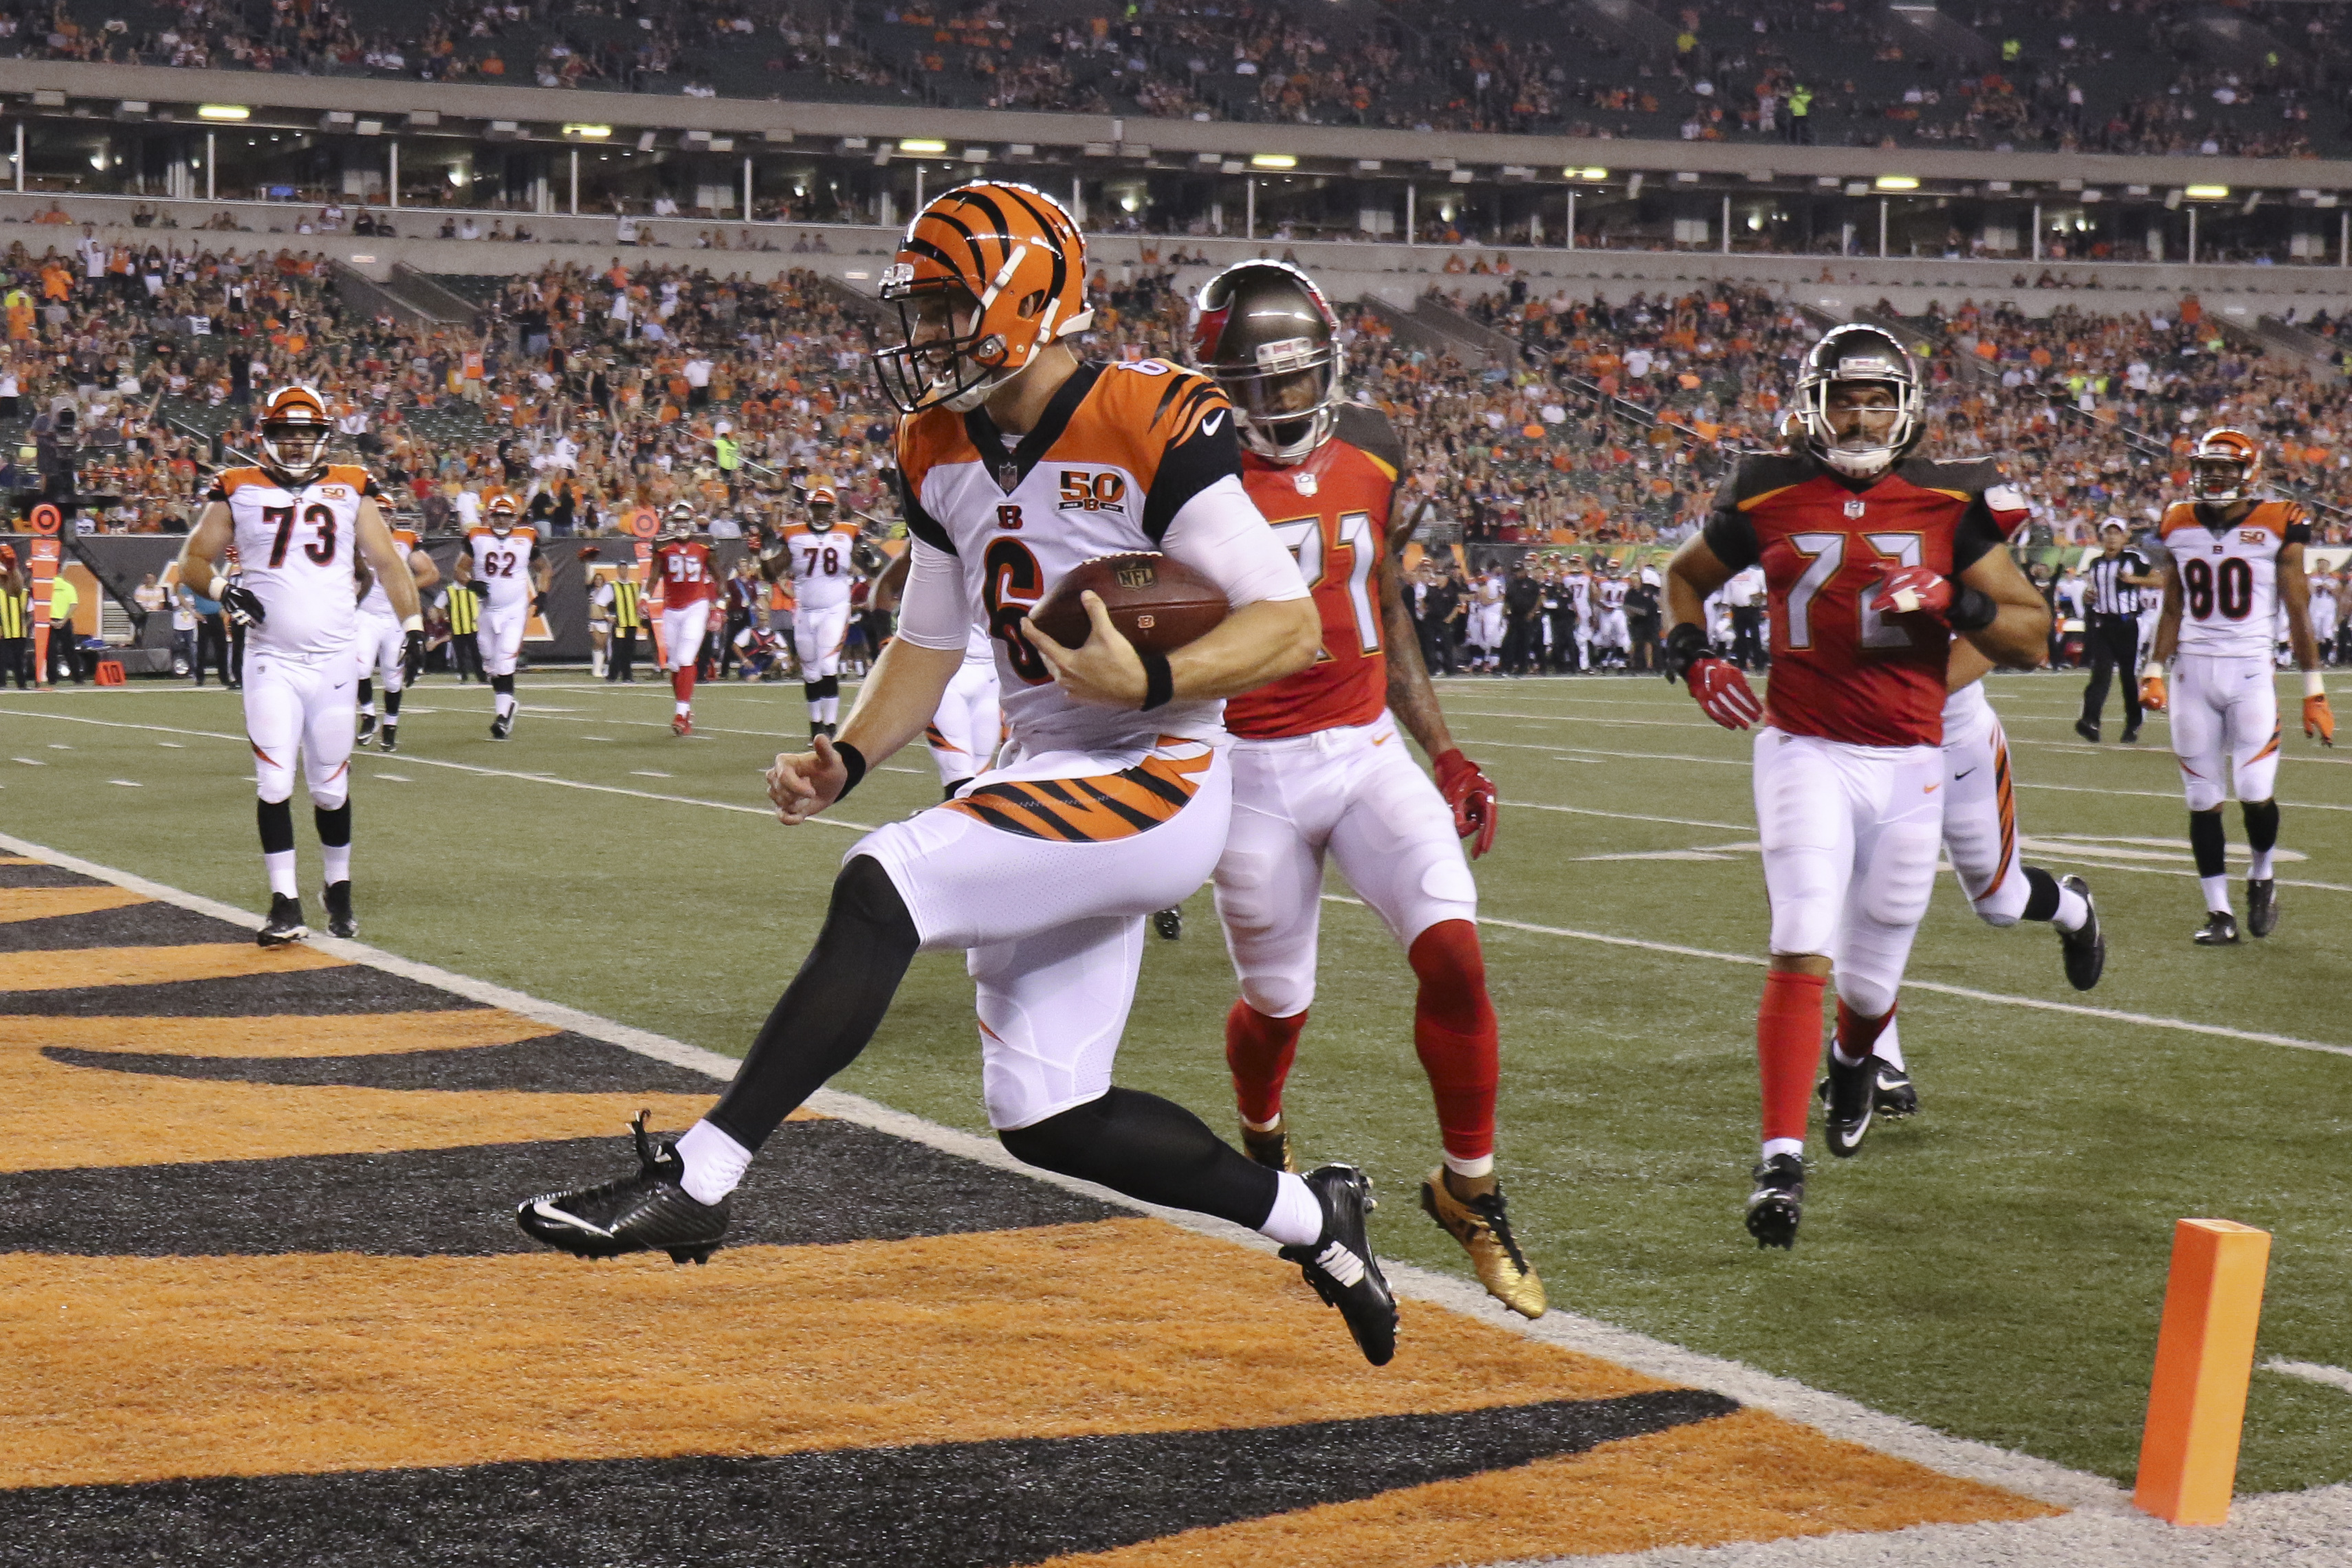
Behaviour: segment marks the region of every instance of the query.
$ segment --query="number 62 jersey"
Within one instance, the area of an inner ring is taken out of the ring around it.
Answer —
[[[379,494],[366,469],[331,465],[318,478],[294,491],[260,467],[236,467],[220,472],[206,499],[229,506],[242,585],[259,596],[266,619],[248,632],[248,640],[260,647],[310,658],[350,647],[356,632],[356,523],[361,499]]]

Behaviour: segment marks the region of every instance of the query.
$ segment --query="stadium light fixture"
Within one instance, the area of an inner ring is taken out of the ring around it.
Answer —
[[[584,140],[600,141],[609,138],[614,132],[611,125],[579,123],[565,123],[562,129],[562,135]]]
[[[250,118],[251,110],[247,106],[222,104],[203,104],[198,106],[197,114],[201,120],[218,121],[245,121]]]
[[[946,141],[935,139],[901,139],[898,144],[898,151],[903,153],[917,155],[944,155],[948,150]]]
[[[1290,170],[1297,166],[1297,160],[1294,155],[1276,153],[1259,153],[1252,156],[1249,162],[1253,168],[1274,170]]]
[[[1898,174],[1886,174],[1876,177],[1874,183],[1874,188],[1882,192],[1904,192],[1916,191],[1921,183],[1916,177]]]
[[[2220,201],[2228,199],[2231,193],[2230,186],[2221,184],[2192,184],[2186,187],[2184,193],[2188,199],[2201,201]]]
[[[1598,166],[1589,166],[1580,168],[1571,167],[1562,169],[1564,178],[1578,179],[1589,182],[1605,181],[1611,175],[1608,168]]]

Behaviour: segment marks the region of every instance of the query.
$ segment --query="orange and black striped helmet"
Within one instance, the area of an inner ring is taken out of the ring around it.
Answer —
[[[2228,504],[2252,496],[2261,461],[2261,446],[2253,437],[2233,427],[2214,427],[2199,438],[2190,456],[2191,488],[2196,500]]]
[[[327,450],[333,427],[320,395],[310,387],[294,383],[276,390],[266,401],[259,422],[259,439],[264,455],[279,478],[298,484],[306,483],[324,470]]]
[[[914,220],[881,283],[880,298],[898,308],[898,341],[878,342],[873,361],[884,396],[903,413],[937,406],[967,412],[1032,363],[1044,347],[1088,327],[1092,311],[1085,304],[1085,242],[1064,207],[1039,190],[1015,183],[985,181],[961,185],[932,201]]]

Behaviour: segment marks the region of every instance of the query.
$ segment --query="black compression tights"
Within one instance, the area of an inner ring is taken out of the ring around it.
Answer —
[[[814,1092],[855,1060],[876,1031],[920,942],[916,927],[889,876],[872,856],[854,858],[836,878],[824,925],[802,967],[770,1015],[730,1087],[707,1119],[748,1149],[755,1150]]]
[[[1113,1087],[1098,1098],[1025,1127],[999,1133],[1003,1147],[1026,1163],[1101,1185],[1149,1203],[1209,1214],[1254,1229],[1265,1223],[1278,1190],[1278,1173],[1254,1162],[1223,1142],[1200,1118],[1180,1105],[1149,1093]]]

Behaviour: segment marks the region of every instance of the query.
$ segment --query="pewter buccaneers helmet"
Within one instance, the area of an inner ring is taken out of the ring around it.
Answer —
[[[2226,504],[2252,497],[2261,461],[2260,444],[2243,432],[2229,427],[2216,427],[2205,433],[2199,440],[2189,458],[2192,495],[2200,501]]]
[[[260,444],[268,464],[278,478],[296,487],[310,482],[324,471],[332,425],[320,394],[309,387],[290,384],[269,394],[260,419]]]
[[[1233,404],[1243,444],[1268,461],[1286,465],[1305,460],[1329,436],[1342,396],[1342,355],[1337,340],[1338,317],[1318,287],[1297,267],[1271,260],[1250,260],[1228,267],[1209,279],[1195,301],[1192,329],[1192,363],[1216,382]]]
[[[1802,423],[1804,446],[1823,463],[1851,478],[1874,477],[1908,453],[1924,434],[1923,402],[1918,374],[1910,355],[1892,334],[1877,327],[1850,322],[1832,329],[1810,350],[1798,382],[1795,414]],[[1859,384],[1884,386],[1894,393],[1896,402],[1884,434],[1861,429],[1842,437],[1831,423],[1828,404],[1832,387]]]

